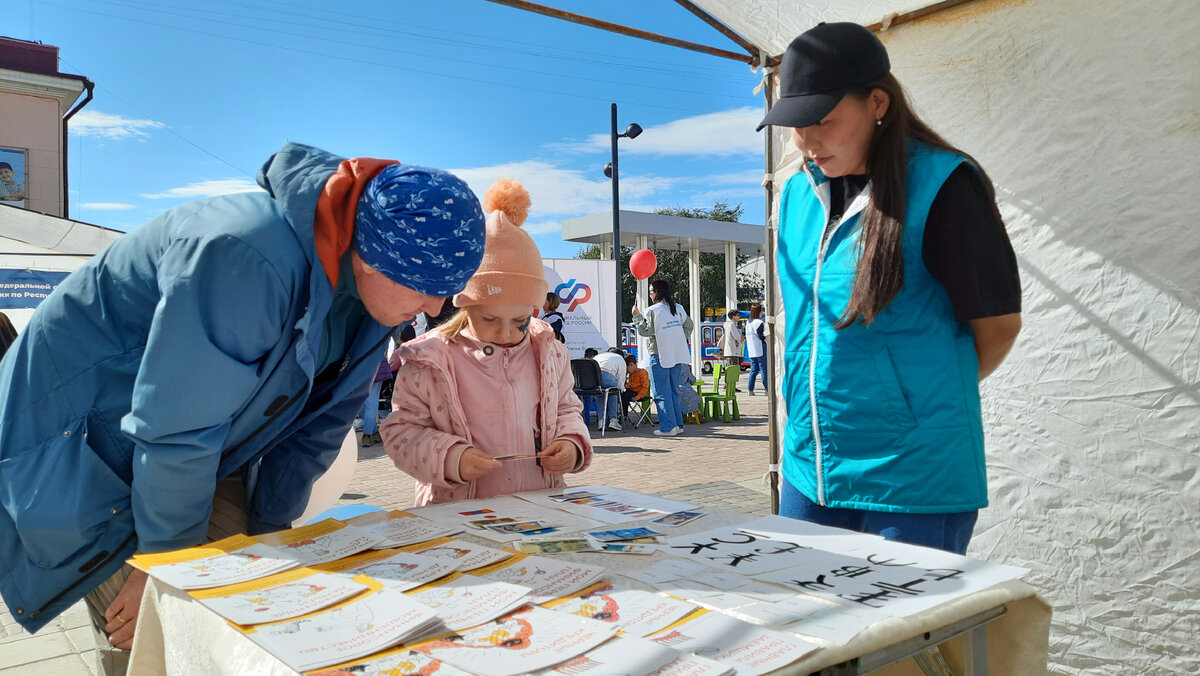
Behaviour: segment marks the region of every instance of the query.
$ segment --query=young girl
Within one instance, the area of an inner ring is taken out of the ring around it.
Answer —
[[[690,355],[687,339],[693,328],[693,322],[682,308],[672,300],[670,283],[661,279],[650,283],[649,296],[654,304],[641,313],[636,306],[632,308],[632,320],[639,334],[649,337],[646,347],[649,358],[652,391],[659,415],[659,429],[653,432],[659,436],[675,436],[683,432],[683,421],[680,409],[679,387],[682,375],[682,365],[688,363]]]
[[[911,111],[879,39],[858,24],[830,23],[816,26],[793,41],[781,61],[782,96],[762,123],[792,127],[792,140],[804,156],[803,170],[787,182],[780,202],[779,265],[787,325],[783,393],[789,410],[784,445],[780,514],[961,553],[966,549],[979,509],[988,503],[978,382],[1001,364],[1020,328],[1020,287],[1014,254],[997,211],[991,182],[972,159],[948,144]]]
[[[531,237],[521,229],[530,205],[528,192],[516,181],[501,178],[484,196],[484,209],[489,212],[486,249],[480,269],[454,301],[459,310],[446,324],[399,348],[402,364],[396,376],[396,388],[407,395],[394,401],[393,412],[380,426],[384,447],[398,468],[418,479],[415,506],[566,486],[562,474],[581,471],[589,465],[592,452],[589,433],[581,418],[582,404],[574,392],[568,352],[547,323],[532,318],[532,312],[543,302],[547,290],[541,256]],[[501,461],[498,456],[520,456]]]

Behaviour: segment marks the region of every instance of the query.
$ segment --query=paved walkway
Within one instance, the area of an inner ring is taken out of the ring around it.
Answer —
[[[717,421],[687,426],[684,434],[676,437],[656,437],[650,424],[620,432],[608,431],[603,438],[593,429],[595,456],[591,467],[582,474],[568,476],[569,485],[605,484],[659,495],[704,506],[760,515],[772,513],[769,491],[761,482],[769,460],[766,423],[767,399],[761,396],[751,397],[745,392],[738,394],[741,420],[728,423]],[[86,610],[81,602],[35,636],[24,632],[1,605],[0,611],[0,676],[92,676],[94,643]],[[361,449],[355,477],[339,504],[369,504],[390,510],[412,507],[414,481],[394,467],[380,444]],[[740,386],[745,390],[745,375]]]

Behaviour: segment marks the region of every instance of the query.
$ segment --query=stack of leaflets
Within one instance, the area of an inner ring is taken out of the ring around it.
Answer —
[[[448,631],[459,631],[492,620],[513,610],[526,603],[530,591],[527,587],[488,580],[468,574],[456,574],[445,579],[410,592],[410,597],[435,610]]]
[[[413,589],[456,572],[457,566],[443,559],[394,550],[380,550],[361,554],[322,566],[322,570],[335,571],[346,577],[365,575],[387,587],[400,591]]]
[[[374,545],[375,549],[394,548],[424,542],[461,532],[461,528],[446,527],[410,513],[398,510],[388,512],[380,511],[369,512],[346,520],[348,524],[355,526],[378,539]]]
[[[427,655],[413,651],[404,646],[381,653],[363,661],[339,664],[327,669],[309,672],[308,676],[392,676],[407,675],[472,676],[469,673]]]
[[[257,541],[276,548],[295,560],[301,565],[313,565],[336,560],[372,548],[378,541],[377,535],[365,532],[356,527],[334,519],[326,519],[318,523],[254,537]]]
[[[512,557],[512,552],[488,547],[452,538],[441,538],[436,540],[402,548],[403,550],[429,557],[438,558],[452,562],[458,571],[469,571],[496,563]]]
[[[615,624],[623,633],[635,636],[645,636],[661,630],[697,610],[697,606],[687,602],[646,591],[616,586],[610,583],[599,583],[573,595],[545,603],[546,608]]]
[[[457,667],[469,673],[484,676],[511,676],[539,671],[571,659],[592,649],[610,639],[617,630],[610,624],[531,606],[524,607],[495,620],[464,631],[408,646],[412,652],[425,655]]]
[[[620,635],[585,654],[546,671],[538,672],[537,676],[582,675],[609,676],[616,674],[645,674],[649,676],[732,676],[735,672],[732,668],[706,658],[681,652],[648,640]]]
[[[163,553],[135,555],[132,560],[134,564],[156,578],[174,587],[184,590],[202,589],[246,582],[296,567],[300,564],[296,559],[268,545],[262,544],[245,535],[236,535],[203,546]]]
[[[779,669],[819,649],[819,645],[792,635],[743,622],[719,613],[697,613],[674,626],[648,637],[653,642],[684,652],[708,658],[733,668],[739,676],[755,676]]]
[[[189,593],[202,604],[229,620],[241,625],[250,625],[280,621],[306,615],[354,596],[369,589],[369,580],[347,578],[326,573],[316,573],[308,568],[286,572],[250,582],[216,589],[194,591]]]
[[[508,583],[525,587],[531,590],[529,603],[540,604],[580,590],[597,581],[606,571],[602,568],[523,554],[516,554],[511,559],[477,570],[473,574],[489,580]]]
[[[427,633],[429,627],[437,625],[437,613],[395,589],[381,588],[374,592],[323,611],[280,623],[259,625],[243,631],[250,639],[297,671],[311,670],[363,657]]]

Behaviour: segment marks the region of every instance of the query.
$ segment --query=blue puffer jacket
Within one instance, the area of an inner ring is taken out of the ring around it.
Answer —
[[[926,269],[922,255],[925,223],[932,202],[948,176],[964,159],[958,155],[910,142],[903,241],[904,283],[898,295],[867,327],[861,320],[842,330],[833,328],[848,304],[858,261],[859,216],[868,196],[866,191],[847,207],[844,218],[824,243],[822,237],[828,213],[828,182],[814,166],[789,179],[781,199],[780,276],[787,326],[783,390],[788,412],[782,467],[786,480],[815,503],[831,507],[909,513],[969,512],[987,505],[987,495],[977,357],[970,325],[956,321],[947,291]]]
[[[175,208],[123,237],[64,281],[42,304],[0,365],[0,591],[17,622],[34,632],[117,570],[131,553],[169,550],[204,542],[216,480],[245,469],[251,533],[287,528],[306,506],[312,484],[331,464],[377,369],[389,330],[365,315],[337,378],[314,388],[315,363],[333,291],[314,250],[313,216],[320,190],[343,159],[307,146],[288,144],[265,163],[258,180],[267,193],[241,194],[201,200]]]

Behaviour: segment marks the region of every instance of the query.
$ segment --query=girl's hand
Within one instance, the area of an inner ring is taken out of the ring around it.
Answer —
[[[639,314],[639,310],[637,306],[635,304],[631,309],[631,314],[633,315],[637,315]]]
[[[473,481],[501,467],[503,463],[493,458],[475,447],[470,447],[460,456],[459,465],[459,477],[464,481]]]
[[[579,450],[572,441],[565,439],[558,439],[547,446],[538,454],[541,466],[545,471],[554,474],[563,474],[569,472],[578,464]]]

